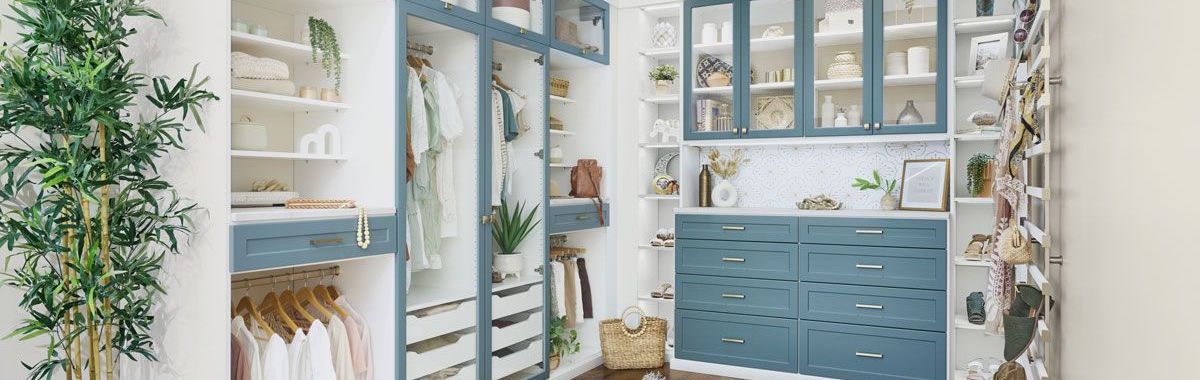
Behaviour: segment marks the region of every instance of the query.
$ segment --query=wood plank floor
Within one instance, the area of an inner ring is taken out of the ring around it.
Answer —
[[[575,378],[577,380],[641,380],[645,374],[652,371],[656,371],[664,375],[667,379],[674,380],[737,380],[733,378],[671,370],[668,365],[658,369],[616,370],[611,370],[601,366],[593,369]]]

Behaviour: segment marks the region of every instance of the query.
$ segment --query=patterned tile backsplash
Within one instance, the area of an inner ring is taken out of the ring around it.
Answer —
[[[791,147],[764,147],[742,148],[749,162],[743,164],[733,182],[738,191],[739,199],[736,207],[751,208],[794,208],[796,203],[807,197],[825,194],[843,203],[843,209],[877,209],[881,191],[860,191],[850,186],[855,177],[870,178],[872,170],[877,169],[885,179],[898,179],[901,174],[903,161],[909,159],[950,158],[948,142],[921,142],[916,143],[891,143],[836,145],[818,145]],[[701,153],[702,163],[707,163],[706,155],[709,150],[719,149],[725,157],[732,148],[705,148]],[[899,195],[899,183],[895,195]]]

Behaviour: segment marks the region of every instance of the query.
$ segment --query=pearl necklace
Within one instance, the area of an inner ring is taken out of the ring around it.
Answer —
[[[367,249],[370,244],[370,240],[369,221],[366,213],[365,208],[360,208],[357,227],[356,242],[361,249]]]

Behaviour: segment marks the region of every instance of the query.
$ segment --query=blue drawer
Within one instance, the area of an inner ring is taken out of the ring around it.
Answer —
[[[396,231],[398,219],[394,216],[369,217],[371,243],[368,248],[362,249],[356,245],[357,218],[350,218],[274,223],[240,224],[231,226],[231,267],[233,272],[237,272],[307,264],[398,252],[400,235]]]
[[[924,249],[802,244],[800,248],[800,277],[802,281],[910,288],[941,290],[946,289],[947,253],[944,249]]]
[[[686,310],[679,310],[676,314],[676,344],[675,357],[682,359],[795,373],[797,369],[797,352],[798,346],[797,331],[798,325],[796,320],[738,315]]]
[[[938,291],[830,284],[807,283],[800,283],[800,319],[935,331],[946,332],[946,292]]]
[[[683,214],[676,217],[677,222],[677,239],[694,239],[736,241],[780,242],[794,243],[798,241],[798,218],[790,217],[740,216]]]
[[[676,301],[678,309],[685,309],[788,318],[797,318],[799,308],[798,303],[798,283],[793,281],[747,279],[711,276],[687,275],[676,275]]]
[[[800,243],[806,243],[919,248],[946,248],[946,221],[940,220],[871,219],[839,218],[800,218]]]
[[[807,321],[800,321],[800,341],[804,342],[800,348],[799,358],[800,372],[807,375],[847,379],[922,379],[945,380],[947,371],[946,358],[946,337],[944,333]]]
[[[553,234],[603,227],[609,224],[609,204],[604,202],[603,207],[604,224],[601,224],[595,205],[591,204],[556,206],[551,206],[550,211],[548,233]]]
[[[729,242],[723,241],[680,239],[676,244],[676,273],[766,279],[799,281],[799,244],[793,243]]]

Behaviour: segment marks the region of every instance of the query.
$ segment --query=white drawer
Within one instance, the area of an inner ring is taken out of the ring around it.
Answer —
[[[472,380],[476,379],[476,375],[477,369],[476,365],[472,363],[461,367],[461,368],[457,374],[453,376],[446,379],[447,380]]]
[[[492,379],[499,379],[513,374],[524,369],[542,362],[543,344],[541,339],[532,341],[523,349],[503,357],[493,355],[492,360]]]
[[[504,296],[496,295],[492,295],[492,318],[496,319],[505,317],[542,306],[544,301],[543,284],[536,284],[529,287],[523,292],[508,294]]]
[[[406,345],[438,336],[465,329],[476,325],[477,315],[476,301],[471,300],[459,303],[457,308],[424,317],[420,317],[410,314],[406,316]]]
[[[492,327],[492,350],[494,351],[540,335],[543,331],[543,313],[540,311],[528,314],[526,319],[504,328]]]
[[[452,366],[467,362],[475,358],[477,354],[476,333],[472,332],[459,336],[458,340],[454,343],[421,353],[410,350],[406,352],[407,373],[406,379],[412,380]]]

